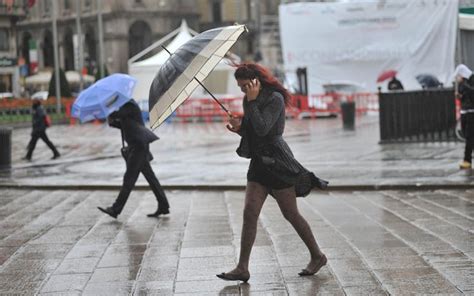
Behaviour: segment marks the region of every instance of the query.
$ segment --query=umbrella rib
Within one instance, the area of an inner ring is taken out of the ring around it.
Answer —
[[[221,107],[229,116],[233,116],[232,115],[228,109],[210,92],[204,85],[204,84],[195,77],[193,77],[200,85],[203,89],[207,91],[211,96]],[[173,54],[163,45],[160,46],[171,56]]]

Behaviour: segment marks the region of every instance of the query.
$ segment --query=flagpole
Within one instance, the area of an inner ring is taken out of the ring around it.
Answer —
[[[56,111],[59,115],[61,112],[61,96],[60,85],[59,62],[58,45],[57,26],[57,1],[54,0],[52,1],[53,5],[52,17],[53,25],[52,23],[53,29],[53,36],[54,58],[55,79],[56,91],[56,97],[57,103],[56,107],[57,107]]]
[[[78,39],[78,69],[80,80],[79,91],[82,91],[84,86],[84,79],[82,74],[83,62],[83,50],[82,46],[83,44],[82,31],[80,22],[81,14],[81,0],[76,0],[76,23]]]
[[[104,49],[103,31],[102,10],[102,0],[97,0],[98,17],[98,21],[99,41],[99,56],[100,62],[99,66],[100,74],[100,78],[104,77]]]

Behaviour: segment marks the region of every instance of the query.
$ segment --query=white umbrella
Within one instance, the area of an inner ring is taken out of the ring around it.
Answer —
[[[177,49],[166,62],[162,66],[154,79],[150,89],[149,101],[150,119],[150,124],[153,129],[158,127],[162,123],[190,96],[197,86],[201,85],[205,88],[201,83],[224,57],[229,49],[234,45],[238,38],[247,28],[243,25],[236,25],[212,29],[197,35]],[[224,110],[230,114],[226,108],[210,93],[212,97],[216,100]]]

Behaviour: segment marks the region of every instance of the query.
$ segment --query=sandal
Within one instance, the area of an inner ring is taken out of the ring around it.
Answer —
[[[224,272],[216,275],[218,278],[229,281],[242,281],[246,283],[247,283],[250,277],[250,276],[248,273],[247,275],[243,274],[238,274],[224,273]]]
[[[321,268],[327,264],[327,258],[324,254],[320,259],[318,263],[313,271],[310,271],[306,269],[304,269],[297,275],[304,276],[310,276],[316,274]]]

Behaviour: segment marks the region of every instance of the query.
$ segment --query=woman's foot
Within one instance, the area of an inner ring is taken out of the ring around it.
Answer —
[[[308,266],[299,273],[297,273],[301,276],[308,276],[316,274],[327,262],[327,257],[323,254],[319,259],[313,260],[308,264]]]
[[[218,274],[215,276],[224,280],[231,281],[242,281],[246,283],[249,280],[250,276],[249,272],[248,271],[244,271],[237,268],[227,273],[224,273]]]

